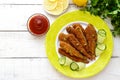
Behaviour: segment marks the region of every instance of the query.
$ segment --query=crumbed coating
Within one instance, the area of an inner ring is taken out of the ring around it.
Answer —
[[[59,41],[63,41],[69,43],[67,39],[67,35],[63,33],[60,33],[58,37]]]
[[[82,31],[79,27],[76,27],[75,29],[71,27],[67,27],[66,29],[68,33],[72,34],[76,35],[75,36],[82,45],[85,49],[86,44],[87,46],[87,41]]]
[[[61,55],[65,56],[73,60],[74,61],[79,62],[88,63],[90,62],[86,59],[87,60],[79,58],[74,56],[68,55],[70,54],[65,52],[67,51],[65,51],[61,48],[59,48],[58,51]]]
[[[73,46],[74,47],[81,53],[88,58],[92,60],[92,59],[91,55],[87,53],[87,52],[81,44],[73,34],[68,34],[68,38],[67,38],[70,44],[71,43]]]
[[[89,52],[95,57],[95,51],[97,40],[97,33],[95,29],[92,24],[88,24],[87,28],[85,30],[86,40],[87,38]]]
[[[85,31],[81,24],[77,23],[76,23],[72,25],[74,29],[77,27],[79,27],[82,31],[84,35]]]
[[[82,59],[86,59],[87,58],[78,52],[80,51],[78,51],[73,47],[69,44],[63,41],[60,41],[60,47],[72,56],[74,56]]]

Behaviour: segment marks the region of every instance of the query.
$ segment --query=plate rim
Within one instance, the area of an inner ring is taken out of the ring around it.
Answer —
[[[51,60],[51,58],[48,51],[48,46],[47,48],[48,44],[46,43],[50,40],[47,40],[51,31],[52,30],[49,30],[46,36],[46,42],[45,40],[46,44],[45,47],[46,45],[46,54],[49,60],[52,65],[53,66],[61,73],[65,75],[66,76],[73,78],[85,78],[93,76],[100,72],[106,67],[110,60],[111,55],[112,57],[113,45],[113,40],[112,35],[109,29],[110,28],[106,28],[108,29],[109,33],[111,36],[110,36],[112,41],[110,42],[112,42],[111,45],[111,50],[110,48],[111,51],[108,59],[107,60],[107,64],[106,62],[102,68],[98,70],[99,71],[94,74],[89,75],[85,76],[87,75],[79,76],[74,76],[70,74],[70,75],[67,74],[60,70],[63,70],[59,68],[61,67],[57,67]],[[78,13],[76,12],[83,13],[83,11],[74,10],[76,11],[69,12],[63,15],[56,19],[56,21],[65,16],[72,13]],[[86,14],[91,16],[89,12],[86,12],[88,13]],[[56,23],[54,22],[51,26],[51,27]],[[108,27],[105,23],[104,23],[106,27]],[[96,18],[96,16],[92,16],[95,18]],[[101,18],[99,19],[103,21]],[[60,27],[63,28],[63,27],[64,26]],[[68,24],[70,23],[69,21]],[[55,50],[56,52],[56,47]],[[99,18],[98,16],[97,18]],[[52,29],[54,28],[50,28]],[[67,25],[67,24],[66,23],[66,25]],[[59,29],[59,31],[60,31],[60,30]],[[58,33],[57,32],[57,34],[58,34]],[[55,38],[55,40],[56,40],[56,39]],[[55,43],[56,43],[56,42],[55,41]]]

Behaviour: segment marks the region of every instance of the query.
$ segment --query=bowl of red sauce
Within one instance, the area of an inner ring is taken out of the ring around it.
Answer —
[[[45,32],[46,34],[49,29],[50,24],[48,18],[44,15],[40,13],[35,13],[37,14],[33,14],[28,20],[27,25],[28,31],[32,34],[36,36],[40,36],[45,34]]]

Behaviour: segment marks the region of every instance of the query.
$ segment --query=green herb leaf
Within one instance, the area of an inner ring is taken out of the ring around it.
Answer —
[[[90,12],[92,14],[99,16],[104,19],[108,17],[112,18],[111,19],[111,22],[114,27],[114,30],[112,31],[114,36],[115,36],[119,35],[120,37],[120,0],[90,0],[90,5],[86,6],[87,7],[83,10],[86,10]]]

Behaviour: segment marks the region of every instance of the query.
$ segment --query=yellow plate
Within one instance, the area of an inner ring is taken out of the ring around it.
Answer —
[[[112,34],[111,34],[110,30],[107,25],[100,17],[92,15],[88,12],[84,12],[79,10],[71,12],[70,12],[63,15],[57,18],[53,24],[51,25],[50,29],[47,34],[46,37],[46,53],[48,57],[49,60],[54,67],[60,72],[65,75],[69,77],[76,78],[85,78],[90,77],[95,75],[101,71],[103,70],[110,60],[111,56],[112,56],[113,44]],[[105,43],[107,47],[107,48],[94,63],[88,67],[87,67],[84,69],[80,71],[74,71],[70,70],[70,68],[69,67],[65,67],[61,66],[58,62],[58,56],[56,50],[56,39],[59,32],[64,26],[72,22],[76,22],[74,21],[81,21],[93,24],[97,29],[105,29],[106,33],[107,31],[107,36],[105,42]]]

